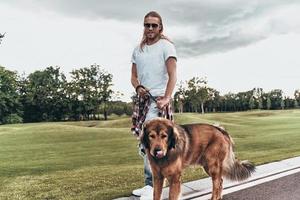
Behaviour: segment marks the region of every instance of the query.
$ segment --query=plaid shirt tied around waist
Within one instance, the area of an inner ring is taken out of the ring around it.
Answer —
[[[148,94],[143,97],[136,95],[133,99],[133,108],[132,121],[132,125],[131,130],[134,135],[138,137],[141,133],[143,124],[145,122],[146,116],[149,110],[150,106],[150,104],[154,101],[150,96],[149,94]],[[160,117],[168,119],[172,121],[174,121],[173,114],[172,110],[171,103],[169,103],[163,108],[158,110],[158,117]]]

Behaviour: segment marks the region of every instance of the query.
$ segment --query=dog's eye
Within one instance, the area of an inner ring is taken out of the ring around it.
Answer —
[[[154,138],[156,137],[153,135],[149,135],[149,137],[153,139]]]
[[[163,139],[167,137],[167,135],[161,135],[162,140]]]

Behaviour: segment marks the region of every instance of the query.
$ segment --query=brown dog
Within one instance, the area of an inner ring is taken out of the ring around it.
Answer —
[[[161,118],[157,118],[149,121],[145,125],[141,139],[142,144],[145,146],[147,155],[152,169],[154,185],[154,200],[159,200],[161,196],[164,179],[168,180],[170,186],[169,195],[169,200],[178,200],[181,188],[181,174],[184,167],[193,164],[199,164],[203,166],[208,175],[212,177],[213,187],[212,196],[211,200],[217,200],[221,199],[223,177],[233,180],[239,181],[247,179],[255,169],[254,165],[247,161],[241,161],[236,160],[232,149],[233,143],[228,133],[224,130],[212,125],[204,124],[174,125],[171,121]]]

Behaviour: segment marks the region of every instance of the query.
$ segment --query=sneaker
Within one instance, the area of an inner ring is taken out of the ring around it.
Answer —
[[[147,196],[151,196],[152,199],[153,191],[153,187],[149,185],[147,185],[142,188],[137,189],[132,191],[132,193],[133,195],[138,197],[145,196],[145,197]]]
[[[143,192],[140,197],[140,200],[153,200],[153,187],[150,186],[146,188]]]

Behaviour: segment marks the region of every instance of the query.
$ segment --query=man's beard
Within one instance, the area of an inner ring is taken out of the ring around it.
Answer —
[[[147,39],[151,41],[156,40],[159,36],[159,34],[155,33],[147,33],[146,35]]]

